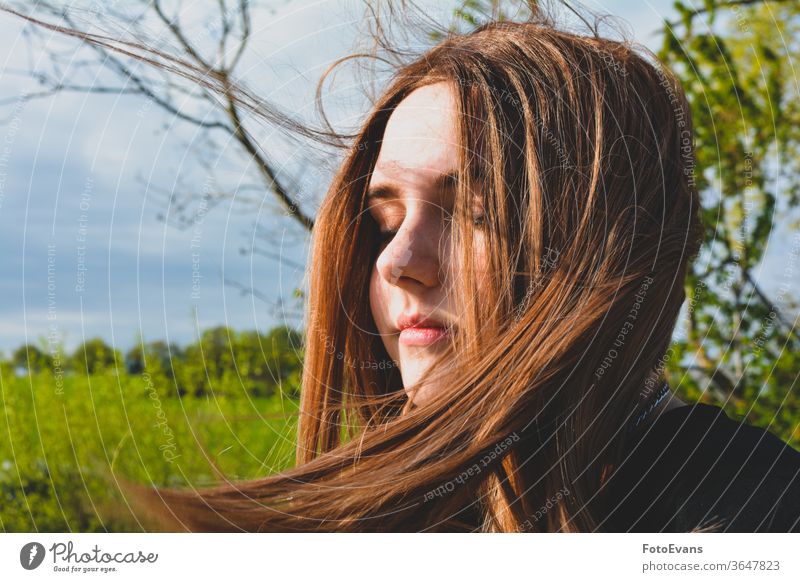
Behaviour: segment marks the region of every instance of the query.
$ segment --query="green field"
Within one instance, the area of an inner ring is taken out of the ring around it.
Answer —
[[[115,484],[102,477],[109,472],[145,483],[174,486],[211,484],[217,480],[214,465],[231,479],[257,478],[291,466],[294,454],[297,402],[279,391],[270,397],[253,397],[233,380],[203,396],[179,398],[169,394],[168,387],[155,385],[150,375],[117,374],[112,370],[96,374],[64,376],[57,381],[49,371],[19,376],[4,366],[0,377],[0,526],[4,532],[63,532],[142,531],[130,511],[120,511],[121,494]]]
[[[142,531],[144,526],[135,520],[111,475],[160,486],[204,486],[220,481],[218,471],[233,480],[259,478],[292,466],[294,458],[299,376],[296,367],[281,367],[287,377],[271,384],[256,377],[239,376],[246,366],[237,363],[236,372],[221,368],[213,375],[203,372],[203,391],[188,391],[165,374],[131,373],[109,367],[87,374],[72,370],[61,375],[45,367],[31,373],[0,363],[0,528],[5,532],[67,532]],[[680,390],[678,394],[688,402],[697,400],[722,405],[733,418],[766,428],[796,448],[800,445],[800,401],[795,394],[769,390],[751,399],[727,398],[723,403],[709,398],[709,393]]]

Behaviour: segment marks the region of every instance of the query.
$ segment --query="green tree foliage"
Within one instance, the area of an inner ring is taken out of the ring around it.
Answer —
[[[87,376],[112,370],[136,376],[145,374],[168,387],[158,392],[164,395],[184,395],[203,396],[213,393],[217,395],[235,395],[244,391],[253,396],[268,396],[280,391],[285,394],[296,394],[302,369],[304,339],[301,332],[286,326],[278,326],[265,333],[252,330],[239,331],[221,326],[205,330],[200,335],[199,340],[184,346],[159,340],[150,342],[138,341],[123,356],[99,338],[88,340],[76,348],[65,362],[59,360],[59,374]],[[7,363],[10,368],[24,371],[31,374],[52,370],[56,365],[52,355],[36,345],[28,344],[15,349]]]
[[[163,397],[175,395],[181,396],[187,393],[187,389],[179,384],[176,377],[176,367],[183,359],[183,350],[177,345],[159,340],[147,343],[139,341],[125,354],[125,368],[128,374],[135,375],[147,374],[147,380],[151,382],[157,394]]]
[[[695,263],[686,289],[690,300],[684,333],[677,336],[672,361],[676,379],[679,364],[691,373],[679,379],[689,397],[722,404],[748,420],[781,429],[799,438],[800,400],[791,390],[796,386],[800,347],[796,326],[799,305],[796,294],[800,268],[800,220],[800,105],[794,59],[800,52],[800,4],[793,2],[727,1],[709,0],[703,4],[676,2],[681,20],[664,25],[663,46],[659,55],[680,76],[692,107],[696,140],[696,181],[702,196],[706,241],[703,253]],[[768,292],[757,276],[769,247],[783,253],[782,269]]]
[[[50,368],[53,359],[48,354],[38,347],[32,344],[27,344],[15,349],[11,356],[11,363],[14,368],[22,369],[31,373],[39,372]]]
[[[160,340],[147,343],[139,342],[125,354],[125,368],[129,374],[141,374],[146,370],[151,373],[161,373],[170,378],[174,376],[173,360],[180,360],[183,356],[182,349],[175,343],[169,343]]]
[[[237,332],[227,327],[212,328],[203,332],[199,341],[187,347],[176,374],[180,385],[186,390],[198,395],[210,393],[230,395],[230,390],[243,391],[255,396],[270,396],[280,390],[290,394],[295,393],[299,384],[299,375],[302,368],[301,339],[299,332],[280,325],[264,335],[254,331]],[[219,386],[226,386],[224,392]]]
[[[188,346],[185,351],[185,359],[178,367],[177,375],[179,383],[187,389],[190,394],[200,396],[213,393],[217,395],[225,395],[229,390],[235,383],[230,382],[237,377],[236,366],[233,361],[236,356],[234,349],[236,332],[228,327],[217,327],[203,331],[198,341]]]
[[[141,338],[123,356],[99,338],[89,340],[77,347],[65,361],[32,344],[18,347],[5,364],[8,369],[21,370],[34,377],[46,371],[61,383],[65,376],[90,376],[111,372],[132,376],[147,376],[147,387],[154,386],[159,397],[193,396],[198,397],[248,395],[252,397],[266,397],[278,394],[289,397],[298,397],[303,363],[304,338],[302,333],[287,326],[278,326],[264,333],[253,330],[237,331],[228,327],[221,326],[203,330],[198,340],[185,346],[160,341],[144,342]],[[63,347],[57,346],[54,353],[59,354]]]
[[[71,357],[71,365],[74,370],[87,374],[93,374],[105,371],[116,370],[123,365],[123,359],[119,351],[109,346],[100,338],[94,338],[86,341],[75,349]]]

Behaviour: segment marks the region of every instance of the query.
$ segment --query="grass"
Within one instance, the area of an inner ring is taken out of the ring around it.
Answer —
[[[109,471],[140,482],[174,486],[202,486],[218,481],[215,466],[231,479],[252,479],[276,472],[293,465],[297,402],[286,397],[252,398],[232,385],[221,391],[233,396],[180,399],[155,390],[148,376],[118,376],[113,373],[66,377],[57,386],[48,372],[21,377],[5,372],[0,377],[0,526],[4,532],[66,532],[141,531],[130,512],[120,512],[118,503],[123,500],[117,487],[103,478]]]
[[[143,527],[133,516],[114,481],[103,477],[112,473],[142,483],[176,487],[209,485],[219,481],[218,471],[233,480],[256,479],[285,469],[293,465],[296,430],[297,401],[282,395],[252,398],[234,375],[225,375],[213,385],[210,396],[177,398],[167,379],[110,372],[54,378],[48,371],[19,377],[0,365],[0,532],[108,532],[142,531]],[[745,400],[726,403],[725,410],[734,417],[765,427],[797,449],[800,438],[800,408],[795,394],[783,399],[778,392],[765,394],[752,407]],[[699,399],[696,394],[688,394],[687,402]]]

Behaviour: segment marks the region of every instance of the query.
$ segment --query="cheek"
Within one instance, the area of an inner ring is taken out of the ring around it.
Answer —
[[[369,295],[370,307],[372,315],[379,333],[384,334],[388,332],[389,326],[389,299],[387,286],[385,286],[377,268],[373,267],[370,278]],[[386,342],[386,338],[384,338],[384,343]]]
[[[397,334],[390,333],[391,327],[389,304],[390,304],[390,287],[380,275],[377,268],[373,268],[370,279],[369,293],[370,309],[382,342],[387,353],[394,362],[399,364],[398,339]]]

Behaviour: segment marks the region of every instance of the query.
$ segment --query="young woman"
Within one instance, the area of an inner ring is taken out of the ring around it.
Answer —
[[[296,468],[263,479],[227,483],[204,490],[134,489],[163,519],[155,528],[198,531],[691,531],[787,531],[800,529],[800,454],[766,431],[732,421],[717,406],[684,404],[671,395],[661,367],[684,298],[684,277],[701,243],[698,193],[694,190],[690,111],[678,82],[663,66],[624,43],[559,31],[540,14],[525,22],[493,22],[465,35],[454,34],[399,71],[372,109],[332,182],[316,218],[310,266],[306,354],[302,388]]]

